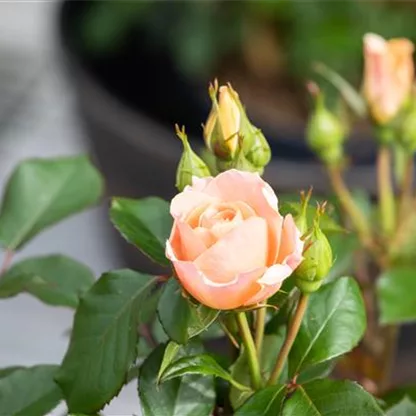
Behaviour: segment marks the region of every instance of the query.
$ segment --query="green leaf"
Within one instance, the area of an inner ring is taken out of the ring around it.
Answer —
[[[28,292],[47,304],[61,306],[76,308],[79,302],[79,298],[91,287],[94,282],[94,276],[91,270],[82,264],[72,259],[62,255],[52,255],[48,256],[32,258],[24,260],[11,267],[2,277],[0,281],[0,298],[12,297],[22,292]]]
[[[9,375],[13,372],[19,369],[24,369],[24,367],[20,366],[12,366],[8,367],[2,368],[0,370],[0,378],[1,378],[5,377]]]
[[[397,404],[392,407],[386,412],[386,416],[415,416],[416,414],[416,403],[413,402],[406,396]]]
[[[167,345],[165,349],[163,359],[161,364],[160,367],[157,379],[158,384],[159,383],[162,375],[165,370],[174,360],[176,358],[179,351],[181,347],[181,345],[172,341],[167,344]]]
[[[250,398],[235,412],[235,416],[276,416],[281,414],[281,411],[286,392],[286,385],[274,385],[258,391]]]
[[[300,373],[297,379],[297,384],[303,384],[314,380],[328,377],[332,372],[336,364],[336,359],[332,360],[328,360],[310,367]]]
[[[377,281],[377,290],[380,313],[380,320],[382,324],[386,324],[411,322],[416,320],[416,298],[415,294],[416,288],[416,272],[414,267],[401,267],[391,269],[384,272]]]
[[[171,277],[165,285],[158,305],[158,317],[167,335],[174,341],[180,344],[185,344],[191,338],[198,335],[209,327],[215,321],[220,311],[211,309],[203,305],[196,305],[192,303],[186,298],[183,295],[181,287],[175,279]]]
[[[62,399],[62,394],[59,388],[54,381],[54,376],[59,367],[55,365],[38,365],[38,366],[16,369],[0,379],[0,412],[2,415],[25,416],[41,416],[46,414],[55,407]]]
[[[139,313],[138,318],[139,322],[145,324],[150,324],[156,317],[158,304],[161,294],[161,290],[158,286],[146,299],[142,302]]]
[[[96,203],[102,194],[103,188],[103,182],[99,173],[91,163],[86,156],[78,156],[52,159],[30,159],[19,164],[12,174],[7,184],[0,213],[0,243],[9,250],[16,250],[45,228]]]
[[[103,274],[90,290],[81,300],[75,316],[70,345],[56,378],[63,391],[68,407],[71,412],[91,413],[99,410],[117,394],[125,381],[129,369],[136,357],[137,351],[138,334],[137,327],[139,323],[140,310],[150,291],[156,282],[157,278],[125,269]]]
[[[165,346],[160,344],[151,354],[142,365],[139,376],[139,393],[142,415],[147,416],[175,415],[186,416],[211,416],[215,403],[214,381],[212,376],[191,375],[167,381],[159,385],[157,383],[158,370],[160,367],[163,359]]]
[[[319,291],[312,294],[298,334],[289,355],[289,372],[291,377],[312,366],[334,358],[349,351],[358,344],[365,331],[366,321],[365,309],[358,285],[353,278],[343,277],[323,286]]]
[[[166,266],[170,264],[165,255],[165,247],[166,241],[169,237],[172,226],[172,219],[169,212],[169,204],[160,198],[152,197],[141,199],[113,198],[110,213],[110,218],[113,224],[125,239],[140,249],[145,254],[158,263]]]
[[[162,382],[186,375],[195,374],[199,374],[207,376],[213,376],[222,378],[241,390],[247,391],[251,389],[234,380],[230,373],[220,366],[214,358],[207,354],[199,354],[201,355],[196,355],[184,357],[176,361],[167,367],[163,373],[161,378]]]
[[[350,416],[354,415],[371,416],[381,416],[383,414],[374,397],[365,391],[362,387],[355,383],[350,381],[335,381],[326,379],[311,382],[297,388],[294,394],[289,397],[285,402],[283,408],[282,416],[334,416]]]

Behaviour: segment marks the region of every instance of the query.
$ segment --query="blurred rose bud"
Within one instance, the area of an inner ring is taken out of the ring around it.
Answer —
[[[266,300],[279,290],[284,280],[289,277],[302,260],[303,241],[291,215],[282,216],[279,212],[277,198],[270,186],[256,173],[243,172],[233,169],[219,174],[214,178],[199,179],[172,200],[170,210],[174,220],[173,228],[166,246],[166,255],[172,261],[178,280],[189,294],[203,304],[215,309],[228,310],[257,304]]]
[[[237,152],[239,140],[239,135],[241,124],[241,115],[240,108],[237,101],[239,97],[230,85],[220,87],[218,92],[218,86],[216,81],[214,85],[210,85],[209,91],[212,102],[212,108],[204,127],[204,138],[207,146],[218,158],[227,160],[233,158]]]
[[[392,39],[388,41],[376,34],[369,33],[364,36],[364,70],[363,93],[373,119],[377,124],[385,124],[394,118],[405,103],[410,94],[414,76],[414,67],[412,55],[414,50],[414,44],[409,40],[404,38]]]
[[[317,217],[315,220],[311,233],[306,242],[306,248],[303,254],[304,259],[300,265],[296,270],[294,274],[296,284],[301,291],[305,293],[311,293],[319,289],[332,266],[333,262],[332,250],[327,238],[320,228],[319,225],[319,212],[317,212]]]
[[[183,153],[178,165],[176,175],[176,187],[180,192],[187,186],[192,184],[193,177],[203,178],[204,177],[210,176],[210,172],[207,166],[203,161],[192,149],[190,145],[186,134],[183,127],[181,131],[176,124],[176,133],[182,142],[183,144]]]
[[[322,92],[317,89],[314,91],[315,103],[315,107],[309,119],[306,132],[307,143],[310,147],[325,164],[337,164],[342,160],[343,154],[343,144],[346,134],[346,130],[341,121],[337,116],[326,108]],[[313,84],[315,89],[318,87]]]

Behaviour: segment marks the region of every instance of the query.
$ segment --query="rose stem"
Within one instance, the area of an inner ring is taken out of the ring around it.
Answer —
[[[379,194],[379,203],[381,227],[385,237],[388,237],[394,230],[395,224],[395,216],[394,197],[391,180],[391,157],[389,148],[385,145],[382,145],[378,151],[377,164],[377,178]]]
[[[398,221],[402,221],[405,217],[410,207],[412,196],[413,180],[414,168],[413,155],[409,155],[406,159],[405,171],[401,185],[401,194],[400,207],[398,215]]]
[[[358,234],[363,245],[368,248],[372,248],[373,244],[371,230],[365,217],[354,201],[342,177],[341,172],[339,167],[327,166],[328,173],[332,187],[338,197],[343,209],[350,218]]]
[[[272,372],[269,380],[267,384],[272,385],[276,383],[280,376],[284,366],[286,360],[288,355],[297,335],[304,315],[307,307],[309,296],[308,294],[301,294],[297,306],[295,313],[290,323],[289,329],[286,338],[277,358],[276,363]]]
[[[264,336],[264,332],[266,316],[266,307],[264,306],[262,307],[256,311],[256,316],[255,339],[255,345],[257,353],[258,359],[260,361],[261,361],[262,351],[263,340]]]
[[[246,351],[251,374],[252,385],[255,390],[261,389],[262,383],[259,362],[257,357],[255,344],[252,336],[245,312],[237,312],[236,315],[238,324],[242,338]]]

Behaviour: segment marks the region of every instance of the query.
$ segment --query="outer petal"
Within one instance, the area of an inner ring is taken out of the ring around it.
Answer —
[[[257,217],[250,217],[223,237],[207,250],[200,255],[195,261],[196,267],[213,282],[224,284],[233,280],[239,273],[266,267],[268,240],[267,224],[264,219]]]
[[[169,242],[174,253],[176,258],[180,260],[187,261],[192,261],[196,258],[207,249],[207,247],[202,238],[186,223],[176,220],[174,223],[170,237]]]
[[[247,299],[252,298],[261,287],[257,284],[253,284],[264,272],[265,268],[262,268],[238,275],[231,284],[220,285],[216,284],[208,279],[192,262],[172,261],[179,280],[187,292],[200,302],[205,305],[215,309],[226,310],[238,308],[246,303]]]
[[[301,238],[301,234],[296,225],[293,219],[292,215],[288,214],[284,219],[283,224],[281,239],[281,243],[276,263],[280,264],[289,263],[294,266],[293,268],[297,267],[296,261],[299,257],[299,263],[302,258],[302,253],[304,244]]]
[[[276,293],[280,288],[284,280],[292,274],[293,270],[288,264],[276,264],[276,265],[269,267],[262,277],[257,281],[257,283],[260,289],[256,295],[249,299],[246,303],[246,305],[250,305],[258,303],[264,301]]]

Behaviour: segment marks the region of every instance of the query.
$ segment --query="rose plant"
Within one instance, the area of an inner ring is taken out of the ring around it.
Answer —
[[[48,305],[75,308],[75,316],[68,349],[61,364],[0,369],[0,413],[7,415],[43,416],[64,400],[70,415],[95,415],[128,383],[136,379],[142,416],[279,415],[414,415],[416,391],[411,385],[397,389],[390,383],[399,324],[416,320],[414,265],[414,201],[411,178],[415,144],[412,47],[406,40],[387,42],[373,34],[365,36],[365,77],[362,95],[330,69],[320,64],[317,71],[340,90],[340,95],[360,118],[370,114],[380,146],[378,169],[380,192],[375,215],[367,200],[366,213],[343,181],[342,169],[347,165],[342,147],[350,127],[345,118],[326,107],[324,94],[316,84],[308,83],[315,103],[307,130],[308,142],[326,167],[337,198],[322,200],[303,190],[298,196],[277,195],[261,176],[270,158],[270,149],[264,135],[250,121],[236,91],[230,86],[210,85],[212,108],[203,130],[206,147],[203,159],[194,152],[182,127],[175,130],[184,147],[176,175],[177,194],[169,203],[155,196],[141,199],[112,198],[109,218],[122,235],[156,263],[165,267],[166,275],[154,276],[127,269],[109,271],[95,280],[89,268],[70,258],[56,254],[13,262],[14,254],[43,229],[99,201],[103,188],[101,176],[85,157],[27,160],[14,170],[5,189],[0,216],[0,241],[5,250],[0,280],[0,298],[9,298],[26,291]],[[397,169],[401,191],[398,198],[394,195],[390,171],[390,153],[399,148],[403,169]]]

